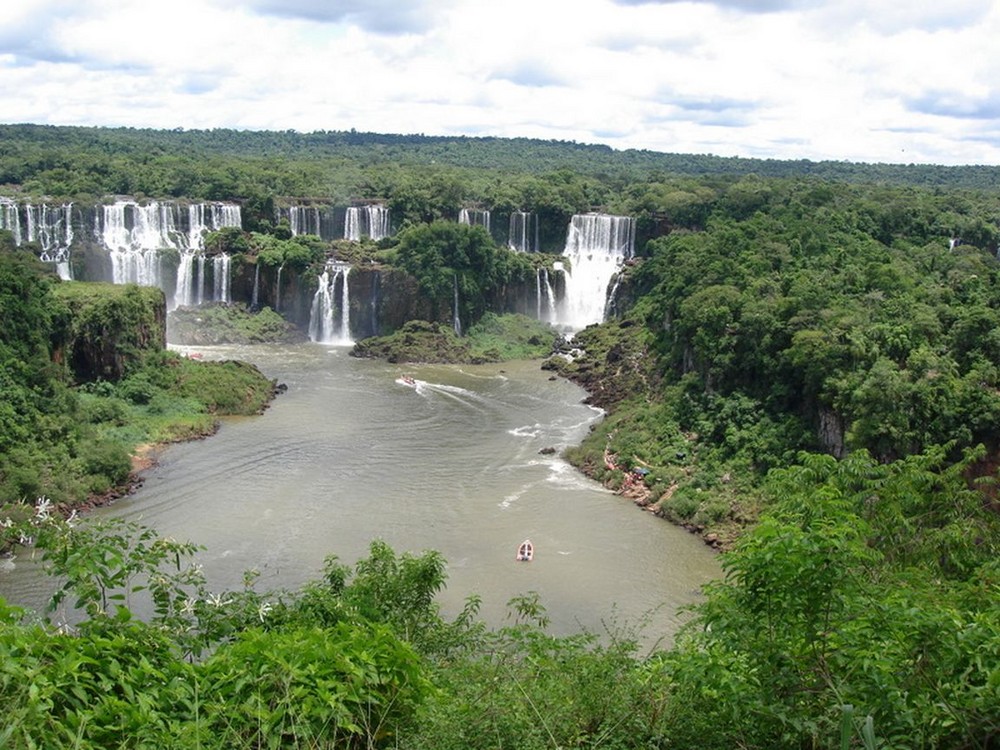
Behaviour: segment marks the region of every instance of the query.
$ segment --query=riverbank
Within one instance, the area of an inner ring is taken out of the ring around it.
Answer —
[[[555,352],[543,362],[542,368],[576,383],[589,393],[586,402],[605,411],[605,417],[578,445],[565,450],[565,458],[581,472],[639,507],[700,537],[708,547],[721,551],[729,549],[737,539],[756,519],[763,505],[757,478],[748,468],[715,462],[698,434],[677,429],[666,400],[679,395],[672,391],[666,395],[647,328],[626,318],[586,328],[567,341],[561,341]]]
[[[143,484],[145,472],[156,465],[159,455],[167,445],[204,439],[217,433],[221,417],[261,415],[281,389],[277,382],[266,377],[256,366],[240,361],[202,361],[163,351],[147,357],[141,366],[116,384],[105,381],[86,384],[69,392],[78,402],[75,408],[82,429],[89,439],[89,452],[55,470],[42,464],[37,470],[39,475],[34,491],[22,494],[23,503],[7,503],[7,509],[32,503],[44,497],[54,511],[66,516],[87,512],[132,494]]]
[[[82,505],[92,507],[106,504],[135,491],[144,481],[143,474],[155,466],[164,448],[171,444],[207,439],[218,431],[221,418],[232,416],[253,416],[262,414],[282,389],[275,381],[265,376],[255,365],[235,360],[209,361],[168,353],[161,364],[168,374],[165,378],[161,372],[150,393],[144,393],[137,403],[131,403],[131,419],[122,425],[111,428],[112,433],[120,427],[125,434],[141,435],[141,440],[128,446],[130,468],[126,479],[104,493],[90,496]],[[130,392],[127,380],[124,384],[126,393]]]

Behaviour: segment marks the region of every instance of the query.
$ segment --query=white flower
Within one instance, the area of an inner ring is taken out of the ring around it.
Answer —
[[[76,524],[78,520],[78,513],[76,509],[73,509],[70,515],[67,519],[67,523],[70,528],[75,528]]]
[[[30,546],[34,540],[32,536],[27,536],[22,530],[19,534],[19,542],[21,545]]]
[[[215,594],[211,594],[209,597],[209,604],[215,607],[222,607],[228,603],[221,595]]]
[[[9,517],[4,520],[4,521],[0,522],[0,528],[9,528],[13,527],[13,520]]]
[[[43,521],[49,519],[51,515],[50,511],[52,504],[48,498],[42,497],[37,500],[35,514],[36,518]]]
[[[198,600],[191,598],[187,598],[182,606],[180,611],[182,615],[194,615],[194,608]]]
[[[271,603],[267,602],[263,602],[258,609],[258,616],[261,622],[263,623],[266,617],[272,609]]]

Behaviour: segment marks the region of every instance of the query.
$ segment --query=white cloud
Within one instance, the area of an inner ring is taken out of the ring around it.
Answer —
[[[861,0],[756,0],[752,2],[630,2],[626,0],[580,0],[572,6],[514,0],[504,4],[479,0],[341,0],[322,2],[311,0],[175,0],[170,5],[130,0],[10,0],[0,38],[4,120],[15,122],[203,128],[208,127],[334,129],[540,137],[604,143],[621,148],[793,158],[1000,164],[1000,58],[992,50],[1000,31],[1000,11],[988,0],[873,5]]]

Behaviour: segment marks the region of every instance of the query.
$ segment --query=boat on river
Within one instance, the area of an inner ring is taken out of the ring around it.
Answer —
[[[416,387],[417,383],[415,379],[411,376],[407,375],[403,375],[395,382],[411,387]]]
[[[516,561],[528,562],[532,561],[534,553],[534,548],[532,542],[527,539],[519,545],[516,557]]]

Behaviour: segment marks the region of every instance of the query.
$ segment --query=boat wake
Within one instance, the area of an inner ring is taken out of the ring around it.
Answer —
[[[527,425],[507,430],[508,434],[518,437],[536,438],[542,434],[543,426],[537,423],[533,425]]]

